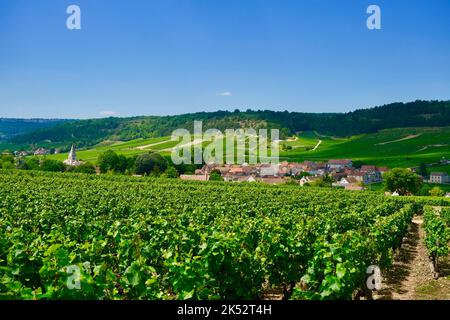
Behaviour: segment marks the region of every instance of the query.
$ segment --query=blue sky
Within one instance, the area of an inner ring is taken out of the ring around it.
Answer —
[[[82,118],[99,117],[112,114],[119,116],[179,114],[188,112],[242,109],[265,109],[307,112],[343,112],[393,102],[420,99],[450,99],[450,0],[391,1],[339,0],[116,0],[0,0],[0,117],[35,117]],[[366,9],[371,4],[380,5],[382,12],[382,30],[371,31],[366,28]],[[81,6],[82,29],[71,31],[66,28],[66,9],[71,3]]]

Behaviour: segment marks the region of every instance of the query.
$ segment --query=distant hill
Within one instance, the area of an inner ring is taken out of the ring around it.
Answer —
[[[339,159],[348,158],[367,164],[391,167],[413,167],[418,166],[422,163],[431,164],[439,163],[443,158],[450,159],[450,125],[449,127],[415,128],[404,128],[384,129],[375,133],[359,134],[351,137],[341,138],[320,134],[315,131],[309,131],[301,132],[296,135],[280,142],[280,160],[299,162],[306,160],[319,161],[326,161],[330,159]],[[108,150],[112,150],[119,154],[127,156],[133,156],[150,152],[157,152],[169,158],[173,147],[177,145],[178,141],[171,141],[170,136],[157,138],[137,139],[125,142],[107,142],[77,151],[78,158],[83,161],[96,162],[100,154]],[[61,161],[67,159],[67,153],[59,153],[47,157]],[[436,171],[450,171],[450,165],[439,167]],[[209,143],[203,143],[204,148]],[[225,150],[227,155],[229,150]]]
[[[204,129],[215,128],[222,130],[250,127],[257,129],[262,128],[279,128],[283,137],[302,131],[316,131],[322,134],[343,137],[366,133],[373,133],[383,129],[413,127],[441,127],[450,125],[450,101],[418,101],[408,103],[395,103],[368,109],[362,109],[347,113],[312,113],[282,112],[263,110],[254,111],[250,110],[243,112],[237,110],[233,112],[225,111],[195,113],[172,116],[147,116],[127,118],[110,118],[72,121],[32,131],[24,134],[14,135],[10,142],[19,145],[67,146],[73,143],[80,147],[95,145],[104,141],[126,141],[134,139],[168,136],[174,130],[178,128],[186,128],[192,130],[194,120],[201,120],[204,124]]]
[[[443,158],[450,159],[450,125],[449,127],[415,128],[402,128],[384,129],[374,133],[356,135],[348,138],[338,138],[320,135],[316,133],[307,132],[301,133],[295,141],[285,141],[281,143],[284,145],[290,145],[292,149],[284,150],[280,153],[280,159],[292,161],[302,161],[306,160],[321,161],[332,159],[337,159],[348,158],[361,161],[368,164],[392,167],[407,167],[418,166],[422,163],[437,163]],[[312,150],[311,146],[316,146],[319,140],[321,143],[317,150]]]
[[[34,131],[38,129],[49,128],[67,121],[69,120],[45,119],[18,119],[0,118],[0,141],[8,140],[12,138],[17,135],[24,134]]]

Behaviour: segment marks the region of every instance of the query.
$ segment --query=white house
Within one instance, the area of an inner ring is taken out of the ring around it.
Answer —
[[[337,170],[347,168],[351,168],[353,165],[352,160],[346,159],[332,159],[334,160],[329,160],[327,164],[328,169],[333,170]]]
[[[300,186],[304,186],[306,183],[310,183],[311,181],[310,177],[306,176],[304,177],[302,177],[299,181]]]
[[[331,184],[333,185],[331,186],[338,187],[343,187],[347,189],[349,188],[354,189],[357,187],[359,188],[357,189],[362,189],[358,184],[360,181],[353,177],[343,177],[339,182]]]
[[[279,166],[275,164],[271,164],[270,166],[261,166],[260,171],[260,175],[261,177],[270,176],[278,176],[279,172]]]
[[[434,172],[430,174],[429,182],[432,183],[440,184],[449,183],[450,181],[448,174],[444,172]]]
[[[34,151],[34,155],[37,156],[42,155],[46,155],[50,152],[44,148],[38,148],[38,149]]]

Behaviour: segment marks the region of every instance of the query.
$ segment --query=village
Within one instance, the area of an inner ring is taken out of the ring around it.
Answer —
[[[383,182],[383,174],[390,170],[386,167],[380,167],[372,165],[363,165],[357,168],[351,159],[333,159],[326,162],[305,161],[300,163],[284,161],[278,164],[262,164],[250,165],[246,163],[241,165],[227,164],[222,165],[214,164],[206,164],[200,169],[196,170],[194,175],[180,175],[181,180],[188,180],[205,181],[209,180],[212,173],[220,174],[224,181],[235,182],[260,182],[277,185],[292,182],[298,183],[300,186],[313,185],[315,181],[319,181],[327,178],[333,181],[331,186],[348,190],[364,190],[369,185]],[[423,177],[424,182],[428,182],[436,184],[445,184],[450,183],[450,179],[447,173],[441,172],[432,172],[428,178]]]
[[[284,161],[277,164],[250,164],[246,163],[240,164],[206,164],[200,169],[195,170],[195,174],[181,174],[179,178],[183,180],[206,181],[212,180],[211,175],[219,175],[221,180],[229,182],[258,182],[275,185],[284,184],[297,184],[301,186],[314,186],[325,180],[332,187],[356,191],[370,189],[370,185],[382,183],[384,173],[388,172],[390,168],[371,165],[364,165],[351,159],[332,159],[328,161],[314,161],[292,162]],[[450,184],[450,176],[445,172],[432,172],[428,175],[421,175],[418,168],[411,168],[411,170],[421,176],[422,182],[438,185]],[[72,146],[67,159],[63,162],[66,166],[78,166],[84,162],[78,160],[74,146]],[[31,153],[37,156],[46,155],[52,153],[59,153],[59,150],[48,150],[40,148]],[[448,165],[450,161],[444,158],[437,165]],[[27,155],[18,153],[17,157],[25,156]],[[445,196],[450,197],[449,192]]]
[[[351,159],[336,159],[325,162],[304,161],[300,163],[284,161],[278,164],[260,164],[250,165],[245,163],[241,165],[224,164],[226,165],[208,164],[204,165],[203,168],[196,170],[195,175],[181,175],[180,178],[184,180],[188,180],[207,181],[213,172],[220,173],[224,181],[239,182],[261,182],[271,184],[281,184],[291,181],[295,181],[302,186],[313,183],[326,177],[330,178],[334,181],[333,186],[344,188],[348,190],[363,190],[365,185],[382,182],[382,177],[383,173],[387,172],[389,168],[369,165],[364,165],[358,168],[355,168]]]

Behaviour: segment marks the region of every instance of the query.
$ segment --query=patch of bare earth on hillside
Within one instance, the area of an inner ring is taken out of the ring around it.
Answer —
[[[448,277],[450,274],[450,265],[444,261],[440,264],[441,270],[441,277],[436,280],[433,277],[427,251],[424,240],[425,236],[423,225],[423,218],[417,215],[413,220],[408,233],[400,249],[395,253],[393,265],[391,269],[383,272],[383,284],[382,289],[374,294],[374,299],[403,300],[423,300],[450,299],[450,281]]]
[[[403,138],[398,139],[390,141],[378,143],[374,145],[380,145],[384,145],[392,143],[399,142],[416,138],[422,135],[420,134],[416,134],[414,135],[410,135]]]

